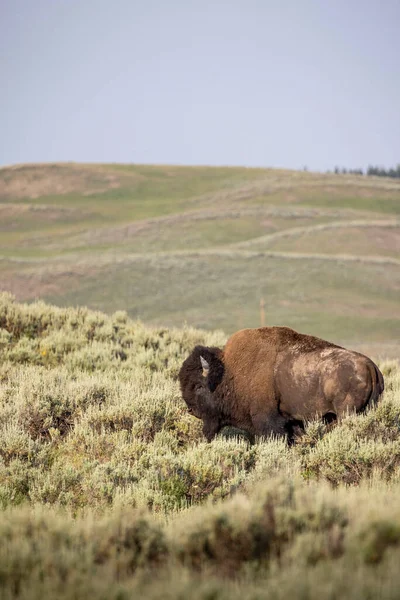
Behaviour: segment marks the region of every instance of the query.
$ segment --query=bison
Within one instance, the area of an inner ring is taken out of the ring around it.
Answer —
[[[288,435],[294,422],[302,423],[316,417],[324,418],[329,421],[340,418],[349,412],[361,412],[371,403],[376,401],[384,389],[383,377],[377,366],[366,356],[312,336],[301,334],[287,327],[264,327],[255,329],[243,329],[232,335],[227,342],[224,348],[197,346],[183,363],[179,373],[181,392],[190,413],[203,421],[203,432],[208,441],[212,440],[224,426],[232,426],[245,430],[251,435]]]

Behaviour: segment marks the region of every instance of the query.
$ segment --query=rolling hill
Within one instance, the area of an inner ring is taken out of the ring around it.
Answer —
[[[397,356],[400,348],[400,182],[392,179],[346,175],[322,174],[271,169],[79,164],[19,165],[0,169],[0,289],[13,292],[19,300],[32,300],[39,297],[60,306],[83,305],[110,313],[120,309],[153,325],[180,326],[185,323],[207,329],[223,329],[226,333],[260,324],[260,298],[265,300],[265,324],[287,325],[378,356]]]

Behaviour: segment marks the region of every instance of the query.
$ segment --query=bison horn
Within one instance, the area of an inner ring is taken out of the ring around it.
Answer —
[[[209,370],[209,364],[201,355],[200,358],[201,364],[203,371],[203,375],[205,378],[208,374]]]

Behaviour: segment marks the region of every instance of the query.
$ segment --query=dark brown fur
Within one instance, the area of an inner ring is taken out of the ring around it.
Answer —
[[[285,434],[291,429],[291,424],[307,421],[316,417],[322,417],[329,421],[335,417],[339,419],[349,411],[361,412],[370,403],[376,401],[384,389],[383,377],[377,366],[366,356],[345,349],[315,337],[301,334],[287,327],[266,327],[257,329],[244,329],[232,335],[223,349],[197,346],[183,364],[179,374],[182,395],[192,415],[203,420],[203,431],[209,442],[225,426],[234,426],[245,430],[254,435]],[[209,363],[209,371],[205,378],[200,356]]]

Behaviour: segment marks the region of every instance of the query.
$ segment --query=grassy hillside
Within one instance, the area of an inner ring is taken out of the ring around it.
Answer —
[[[156,325],[181,327],[184,323],[208,329],[220,328],[229,333],[237,329],[260,325],[259,302],[264,297],[267,324],[285,324],[379,356],[398,356],[400,333],[400,182],[394,179],[262,169],[123,165],[91,165],[57,164],[20,166],[0,169],[0,289],[12,291],[21,301],[42,298],[60,306],[83,305],[109,312],[124,309],[131,316]]]
[[[56,308],[43,303],[19,304],[8,294],[0,295],[0,575],[2,598],[40,599],[44,597],[66,599],[89,597],[95,599],[255,599],[318,598],[366,600],[398,598],[400,546],[400,368],[393,360],[380,362],[387,388],[379,404],[360,416],[349,416],[331,432],[320,422],[310,423],[303,438],[289,449],[283,440],[257,439],[253,446],[238,432],[228,428],[210,445],[203,440],[199,421],[188,414],[178,392],[177,373],[183,359],[195,344],[223,345],[224,334],[191,329],[149,328],[120,311],[110,316],[83,308]]]

